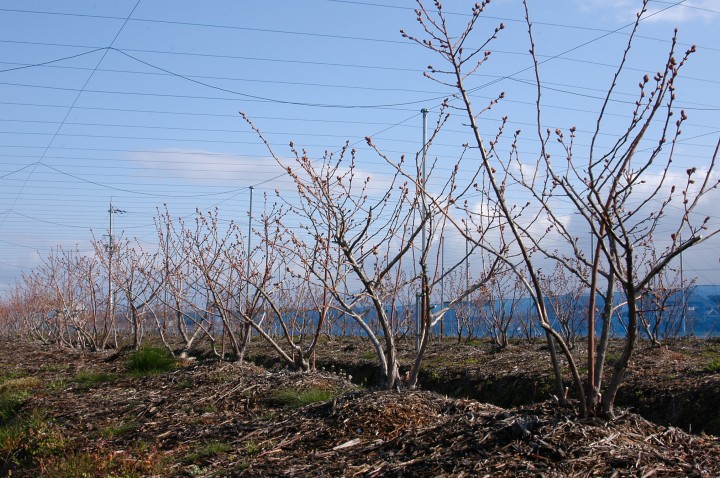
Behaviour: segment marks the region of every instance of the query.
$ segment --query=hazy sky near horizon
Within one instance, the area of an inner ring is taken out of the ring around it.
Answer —
[[[288,156],[290,140],[314,157],[339,149],[347,140],[358,148],[360,168],[382,177],[382,161],[366,147],[363,138],[370,135],[389,157],[412,156],[421,148],[421,108],[429,108],[431,124],[441,102],[453,91],[422,76],[428,64],[440,67],[440,60],[400,36],[400,29],[419,34],[412,1],[280,0],[270,2],[161,0],[72,1],[4,0],[0,8],[0,292],[39,263],[57,245],[92,252],[91,240],[107,234],[109,203],[125,212],[114,216],[115,231],[150,245],[157,241],[153,217],[166,206],[174,217],[189,217],[196,210],[219,208],[223,220],[247,221],[250,185],[254,187],[255,207],[261,209],[263,194],[293,194],[291,185],[238,112],[244,111],[264,133],[278,154]],[[687,167],[707,165],[720,135],[720,0],[655,1],[651,1],[608,111],[601,138],[609,142],[621,134],[638,92],[638,80],[663,68],[676,26],[680,53],[694,43],[697,47],[677,84],[678,105],[689,115],[673,164],[680,176]],[[618,64],[640,2],[632,0],[529,1],[543,84],[543,127],[578,128],[578,147],[589,144],[602,100]],[[492,57],[470,81],[478,109],[503,91],[506,98],[482,117],[483,134],[494,135],[502,115],[509,116],[508,131],[525,130],[518,147],[531,156],[538,146],[533,132],[535,88],[523,7],[518,0],[495,0],[488,7],[475,36],[478,44],[501,22],[506,26],[489,48]],[[720,242],[713,240],[684,255],[685,274],[703,283],[719,283]],[[450,164],[470,137],[460,115],[454,115],[430,153],[442,175],[443,162]],[[474,2],[444,1],[444,9],[451,24],[460,27]],[[716,225],[720,222],[716,199],[704,207]]]

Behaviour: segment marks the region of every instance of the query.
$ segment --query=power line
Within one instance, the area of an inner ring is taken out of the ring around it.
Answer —
[[[33,167],[22,186],[15,197],[8,211],[12,211],[16,205],[19,198],[22,194],[27,183],[30,179],[39,164],[41,164],[45,155],[54,142],[64,123],[68,118],[83,91],[87,86],[95,73],[94,69],[84,83],[82,88],[78,91],[71,105],[68,109],[61,123],[57,128],[55,133],[46,146],[39,160]],[[135,10],[138,6],[141,0],[137,0],[136,4],[125,19],[123,23],[114,36],[109,48],[111,48],[114,43],[117,39]],[[98,68],[110,49],[106,49],[94,67]],[[1,231],[9,214],[5,214],[0,226]]]
[[[128,48],[121,48],[125,52],[188,56],[195,57],[239,60],[306,64],[320,66],[327,66],[349,68],[401,71],[421,73],[425,70],[416,68],[391,67],[383,65],[354,64],[346,63],[309,61],[292,59],[261,57],[251,57],[247,56],[167,50]],[[37,42],[3,39],[0,43],[6,43],[90,49],[102,49],[106,47],[48,42]],[[538,54],[538,58],[559,59],[576,63],[596,65],[616,69],[618,65],[609,64],[595,61],[584,58],[572,58]],[[720,84],[720,80],[703,77],[695,77],[683,75],[684,79],[689,80]],[[494,54],[501,54],[526,56],[528,52],[493,49]],[[140,72],[134,72],[119,70],[101,69],[97,71],[145,74],[161,74],[163,73]],[[228,78],[197,75],[186,75],[196,78],[227,80],[234,80],[234,78]],[[646,73],[647,69],[626,66],[625,70]],[[54,65],[48,67],[61,68],[72,68],[83,69],[80,67],[60,66]],[[264,79],[254,80],[236,79],[240,81],[274,81]],[[475,74],[480,77],[493,75]],[[504,76],[496,76],[495,77],[503,80]],[[329,85],[335,87],[340,85]]]
[[[99,90],[85,89],[79,90],[74,88],[42,85],[35,85],[19,83],[5,82],[0,82],[1,85],[75,92],[80,91],[87,93],[118,95],[150,96],[155,97],[212,100],[223,101],[233,100],[240,101],[238,98],[205,96],[195,95],[187,95],[163,93],[129,92],[125,91],[109,90]],[[402,111],[413,111],[409,109],[398,109],[397,106],[414,104],[423,102],[424,100],[403,103],[399,103],[394,105],[336,105],[316,103],[307,103],[286,101],[260,97],[256,97],[238,92],[234,92],[217,87],[207,86],[211,88],[227,92],[227,93],[244,97],[241,101],[250,102],[255,102],[272,103],[288,105],[305,106],[327,108],[352,109],[384,109]],[[442,99],[446,96],[442,96],[438,99]]]
[[[720,14],[720,11],[694,5],[685,3],[686,4],[680,5],[684,8],[690,9],[707,12],[716,14]],[[653,4],[654,3],[669,4],[673,3],[673,2],[661,0],[651,0]]]
[[[635,22],[630,22],[616,29],[608,31],[603,34],[564,50],[561,52],[543,59],[537,62],[538,66],[559,58],[567,54],[580,49],[620,31],[626,29],[635,25]],[[534,64],[506,76],[493,80],[482,85],[477,86],[468,90],[471,93],[487,87],[506,79],[510,79],[524,72],[534,69],[537,66]],[[682,0],[656,12],[651,13],[637,20],[642,21],[652,17],[670,9],[685,2],[687,0]]]
[[[347,40],[369,42],[388,43],[406,45],[410,45],[406,41],[334,34],[321,33],[251,27],[246,27],[233,25],[213,24],[194,22],[165,20],[161,19],[141,18],[132,18],[131,22],[160,24],[232,30],[247,31],[257,33],[267,33],[313,37],[336,40]],[[109,20],[123,20],[123,17],[107,15],[88,14],[84,14],[65,12],[57,12],[34,10],[0,8],[0,11],[4,11],[10,13],[18,13],[70,17],[87,18]]]
[[[113,50],[149,67],[153,68],[189,82],[208,88],[219,91],[256,100],[288,105],[312,107],[329,108],[366,109],[388,108],[402,106],[407,106],[441,100],[447,95],[443,95],[434,98],[414,101],[372,105],[352,105],[316,103],[311,103],[295,101],[283,100],[244,93],[231,89],[218,86],[183,75],[138,58],[123,51],[118,49]]]
[[[63,57],[43,62],[38,63],[21,65],[14,67],[0,70],[0,73],[15,71],[31,68],[47,66],[51,65],[55,63],[85,56],[96,52],[105,50],[105,48],[96,48],[91,50],[77,54]]]

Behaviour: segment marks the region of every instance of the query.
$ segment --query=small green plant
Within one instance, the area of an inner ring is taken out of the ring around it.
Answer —
[[[92,452],[68,449],[65,453],[39,458],[37,465],[42,472],[36,476],[57,478],[86,477],[97,477],[101,476],[129,478],[139,478],[145,476],[154,476],[160,473],[164,462],[154,453],[138,453],[134,450],[114,453],[110,450],[101,450]]]
[[[186,464],[195,463],[209,458],[222,453],[226,453],[232,450],[232,446],[227,443],[214,441],[202,446],[192,453],[188,454],[183,460]]]
[[[76,375],[74,380],[77,382],[81,389],[88,389],[95,385],[105,382],[111,381],[115,379],[115,376],[111,374],[103,372],[83,371],[79,371]]]
[[[178,381],[175,385],[175,387],[182,390],[187,389],[189,389],[193,387],[193,381],[189,379],[183,379]]]
[[[70,368],[70,364],[44,364],[46,365],[41,365],[38,369],[38,371],[43,372],[56,372],[66,370]]]
[[[59,378],[61,379],[56,379],[51,381],[47,383],[46,388],[47,390],[55,392],[58,391],[62,390],[66,387],[68,383],[67,379]]]
[[[11,419],[15,417],[17,412],[22,404],[30,395],[30,390],[36,387],[40,384],[40,380],[36,377],[21,377],[19,378],[4,378],[0,384],[0,426],[8,423]]]
[[[0,425],[8,423],[16,414],[19,408],[29,395],[27,391],[4,391],[0,393]]]
[[[111,424],[103,428],[100,433],[103,437],[111,439],[117,437],[133,430],[137,428],[137,424],[133,421],[120,421]]]
[[[60,429],[54,426],[47,420],[44,412],[36,409],[28,413],[19,413],[10,422],[0,425],[0,463],[10,464],[14,466],[24,466],[48,456],[62,453],[69,443],[68,439],[62,435]]]
[[[250,440],[245,443],[245,450],[248,455],[253,455],[257,454],[260,450],[260,444],[254,440]]]
[[[720,357],[716,357],[712,359],[711,359],[709,363],[705,366],[704,370],[709,373],[716,373],[720,372]]]
[[[129,357],[126,363],[126,369],[132,374],[140,376],[146,376],[166,372],[172,370],[176,364],[175,358],[165,349],[153,346],[146,346],[132,353]]]
[[[63,435],[61,429],[45,419],[43,413],[37,413],[27,420],[28,430],[28,434],[30,438],[32,453],[35,457],[49,456],[61,454],[70,446],[70,440]]]
[[[301,390],[297,390],[289,388],[285,388],[277,391],[270,398],[270,402],[275,405],[293,408],[298,408],[312,403],[328,401],[335,397],[338,394],[333,390],[318,388],[312,388]]]
[[[619,360],[622,354],[620,351],[608,351],[606,354],[605,359],[605,363],[608,364],[613,364],[618,360]]]
[[[24,424],[15,422],[15,423],[0,425],[0,461],[9,461],[9,458],[12,457],[15,451],[21,448],[22,444],[26,441],[27,429]]]

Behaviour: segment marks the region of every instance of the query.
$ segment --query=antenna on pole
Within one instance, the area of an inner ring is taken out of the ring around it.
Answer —
[[[114,322],[114,318],[115,306],[112,275],[113,259],[113,255],[117,247],[114,240],[113,229],[113,214],[124,214],[126,211],[113,207],[112,200],[111,198],[108,211],[109,215],[109,220],[108,243],[105,247],[108,253],[108,320],[112,325]]]
[[[250,276],[250,264],[251,244],[251,240],[253,213],[253,196],[254,186],[249,186],[250,197],[249,208],[248,227],[247,248],[246,281],[247,279],[246,298],[246,302],[249,308],[250,296],[249,292],[250,286],[249,278]]]
[[[427,308],[427,302],[429,298],[425,296],[425,283],[424,279],[421,288],[419,306],[416,316],[416,351],[420,351],[420,338],[422,331],[422,325]],[[421,111],[423,120],[422,139],[421,168],[421,186],[423,195],[425,191],[426,171],[427,126],[427,115],[430,111],[426,108],[422,108]],[[422,218],[421,255],[424,254],[426,246],[426,227],[425,222],[427,218],[427,206],[424,197],[422,203]]]

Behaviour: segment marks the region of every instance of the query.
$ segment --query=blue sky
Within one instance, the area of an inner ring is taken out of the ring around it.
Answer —
[[[0,291],[41,261],[54,245],[92,251],[91,240],[107,234],[109,202],[126,212],[115,217],[115,226],[127,236],[151,245],[156,240],[153,218],[165,204],[174,216],[189,216],[197,209],[219,208],[225,220],[247,221],[250,185],[259,204],[264,193],[291,191],[281,171],[237,113],[244,110],[265,133],[279,154],[287,155],[290,140],[317,157],[348,142],[358,144],[362,169],[377,173],[380,160],[366,149],[362,138],[370,135],[389,156],[414,155],[421,143],[421,107],[434,110],[451,91],[422,77],[423,68],[439,61],[400,36],[400,28],[417,34],[413,2],[322,0],[264,2],[121,0],[111,2],[4,0],[0,12]],[[640,1],[529,1],[545,90],[543,98],[544,123],[550,128],[578,126],[578,143],[587,143],[604,92],[609,85]],[[720,0],[652,1],[649,13],[660,12],[644,20],[608,113],[607,138],[621,132],[621,124],[637,94],[637,83],[646,72],[651,75],[663,66],[674,28],[678,27],[681,52],[694,43],[698,48],[677,85],[678,99],[689,115],[682,145],[677,155],[677,170],[707,162],[720,135],[720,35]],[[521,150],[533,151],[534,86],[521,2],[500,0],[491,3],[479,27],[490,30],[503,21],[506,27],[492,47],[491,59],[470,82],[479,89],[473,99],[480,106],[504,90],[506,99],[484,116],[481,125],[492,135],[502,115],[509,116],[510,128],[529,131],[520,143]],[[685,271],[702,283],[716,282],[720,244],[715,240],[685,255]],[[450,161],[469,138],[459,117],[453,118],[430,155]],[[443,4],[449,20],[460,26],[472,2],[452,1]],[[707,212],[720,222],[720,214],[710,205]]]

